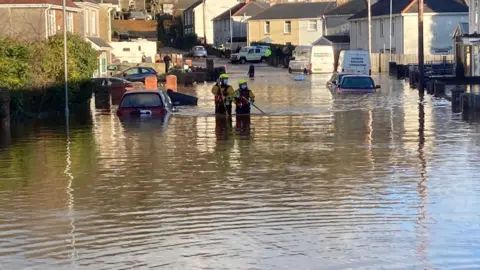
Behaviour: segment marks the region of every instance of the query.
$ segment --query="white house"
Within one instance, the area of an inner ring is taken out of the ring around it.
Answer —
[[[183,16],[184,22],[184,33],[187,34],[195,33],[200,39],[203,39],[205,33],[206,40],[205,43],[212,44],[214,40],[214,34],[213,19],[225,11],[229,9],[239,2],[236,0],[215,0],[205,1],[205,8],[204,5],[204,0],[199,0],[184,10]],[[203,17],[205,12],[205,18]],[[204,29],[204,24],[205,26],[205,32]]]
[[[230,38],[230,34],[231,34],[234,42],[246,42],[247,36],[247,20],[265,10],[271,5],[264,2],[258,2],[246,0],[247,1],[239,3],[221,14],[213,19],[214,29],[214,45],[219,46],[226,43]],[[230,23],[232,23],[232,34],[230,31]]]
[[[464,0],[424,0],[424,51],[425,55],[441,54],[454,54],[453,34],[457,25],[462,22],[468,22],[468,6],[465,5]],[[392,12],[392,52],[399,54],[418,54],[418,33],[417,4],[416,0],[409,0],[407,1],[393,1]],[[371,6],[372,22],[372,52],[377,53],[389,48],[390,27],[389,22],[390,0],[380,0]],[[368,49],[368,26],[367,11],[366,9],[350,17],[350,49]]]

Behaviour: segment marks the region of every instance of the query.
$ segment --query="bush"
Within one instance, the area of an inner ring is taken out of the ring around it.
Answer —
[[[17,119],[26,117],[36,117],[48,112],[63,112],[65,103],[64,82],[63,41],[63,36],[54,36],[44,42],[26,43],[9,39],[0,39],[0,87],[5,87],[10,90],[11,98],[11,108],[12,118]],[[92,94],[93,87],[92,76],[98,67],[97,53],[88,42],[84,41],[80,36],[69,34],[67,42],[69,94],[69,107],[73,108],[86,105],[89,101]]]

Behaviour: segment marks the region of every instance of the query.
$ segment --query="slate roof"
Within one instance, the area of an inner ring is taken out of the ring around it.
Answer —
[[[5,4],[9,5],[13,5],[18,4],[18,5],[25,4],[49,4],[53,5],[62,6],[64,1],[60,0],[0,0],[0,5]],[[74,8],[80,8],[71,0],[67,0],[66,2],[66,6]]]
[[[425,5],[424,10],[425,13],[454,13],[463,12],[468,13],[468,7],[463,0],[424,0]],[[392,14],[414,13],[418,13],[418,6],[416,0],[394,0],[392,6]],[[380,16],[386,16],[390,14],[390,0],[380,0],[371,6],[371,17]],[[369,10],[365,9],[360,12],[356,14],[348,19],[358,19],[367,18]]]
[[[278,4],[274,5],[262,12],[257,15],[249,19],[252,20],[258,20],[281,19],[290,19],[313,18],[317,18],[323,15],[327,11],[328,11],[336,6],[335,2],[301,2],[297,3],[292,3]]]
[[[367,8],[366,1],[364,0],[353,0],[349,2],[339,6],[325,13],[326,17],[328,15],[352,15],[357,13]]]
[[[111,46],[102,39],[98,37],[88,37],[86,38],[90,40],[90,41],[96,45],[101,48],[111,48]]]
[[[196,1],[184,9],[187,10],[193,9],[195,8],[204,2],[202,1],[204,0],[198,0]]]
[[[241,16],[245,13],[245,16],[254,16],[265,10],[271,6],[267,3],[261,2],[250,2],[248,3],[239,3],[231,8],[222,13],[213,19],[214,20],[219,20],[228,19],[230,16],[230,9],[232,13],[232,16]]]
[[[323,36],[311,44],[314,45],[331,45],[331,43],[335,44],[348,43],[349,45],[350,41],[350,37],[346,35],[333,35],[329,36]]]

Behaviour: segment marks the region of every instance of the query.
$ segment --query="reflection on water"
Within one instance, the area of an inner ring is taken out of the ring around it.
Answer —
[[[168,269],[320,269],[376,269],[384,267],[403,269],[462,268],[480,268],[479,206],[477,186],[480,143],[479,128],[450,114],[450,107],[428,99],[419,102],[417,93],[404,86],[403,82],[377,78],[383,89],[377,95],[333,97],[324,87],[327,76],[314,76],[298,85],[287,80],[276,88],[257,80],[250,85],[256,92],[258,105],[269,115],[218,117],[210,115],[213,108],[208,85],[198,87],[199,107],[162,119],[133,119],[121,121],[113,114],[94,113],[87,119],[73,119],[68,134],[59,123],[37,123],[12,127],[11,143],[0,148],[0,256],[2,269],[40,268],[131,269],[155,268]]]

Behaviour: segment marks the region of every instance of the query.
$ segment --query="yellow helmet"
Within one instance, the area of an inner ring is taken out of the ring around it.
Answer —
[[[219,78],[222,79],[228,79],[229,78],[228,74],[224,73],[220,75]]]
[[[247,84],[247,80],[245,79],[240,79],[238,82],[239,85],[246,84]]]

